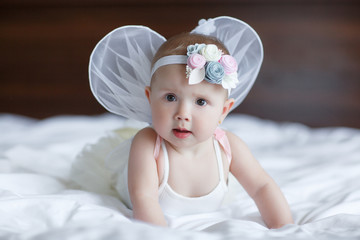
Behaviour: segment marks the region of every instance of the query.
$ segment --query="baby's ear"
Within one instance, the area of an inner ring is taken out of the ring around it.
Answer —
[[[145,89],[145,94],[149,102],[150,103],[151,103],[150,100],[150,96],[151,90],[150,86],[146,86]]]
[[[235,102],[236,101],[232,98],[228,99],[227,99],[224,104],[222,115],[222,121],[224,120],[227,115],[230,111]]]

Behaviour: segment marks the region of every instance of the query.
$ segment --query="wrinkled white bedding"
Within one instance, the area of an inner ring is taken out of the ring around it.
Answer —
[[[0,114],[0,239],[156,239],[321,239],[360,239],[360,130],[345,128],[332,128],[312,129],[302,125],[293,123],[282,124],[243,115],[232,115],[223,123],[224,127],[234,132],[246,141],[261,164],[278,183],[287,198],[293,213],[295,223],[276,230],[270,230],[265,227],[253,202],[235,182],[230,182],[230,192],[227,203],[219,213],[210,215],[192,216],[179,220],[177,229],[156,227],[129,220],[129,213],[117,198],[78,189],[69,177],[71,165],[77,153],[88,143],[93,143],[109,131],[127,125],[136,124],[111,115],[91,116],[64,116],[51,118],[40,121],[14,115]]]

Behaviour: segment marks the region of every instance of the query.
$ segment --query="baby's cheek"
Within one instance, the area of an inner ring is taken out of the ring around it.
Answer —
[[[164,116],[160,114],[154,114],[153,117],[153,125],[156,127],[163,126],[164,124],[165,118],[166,120],[165,116]]]
[[[159,134],[161,132],[166,128],[169,127],[169,114],[166,113],[166,111],[162,111],[161,109],[154,109],[152,117],[153,122],[152,124]]]
[[[164,112],[165,112],[160,105],[156,104],[154,104],[151,109],[152,111],[152,116],[153,122],[156,121],[161,121],[164,116]]]
[[[213,118],[210,119],[202,118],[202,120],[198,122],[197,127],[201,132],[204,136],[204,138],[206,138],[212,135],[217,127],[218,126],[217,121]]]

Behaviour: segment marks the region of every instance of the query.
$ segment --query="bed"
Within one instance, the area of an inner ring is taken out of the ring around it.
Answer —
[[[217,215],[190,216],[179,221],[178,227],[172,229],[153,226],[131,220],[129,212],[117,198],[106,194],[100,194],[82,189],[75,184],[71,177],[71,167],[78,153],[88,144],[93,144],[103,137],[122,127],[136,126],[138,124],[110,114],[103,114],[94,116],[74,115],[64,115],[40,120],[13,114],[0,114],[0,239],[172,239],[360,239],[360,129],[340,127],[324,128],[311,128],[299,123],[281,123],[241,114],[231,114],[223,124],[224,128],[232,131],[245,140],[261,164],[280,186],[290,205],[296,223],[276,230],[266,228],[253,202],[239,185],[231,178],[229,184],[230,191],[222,208]]]

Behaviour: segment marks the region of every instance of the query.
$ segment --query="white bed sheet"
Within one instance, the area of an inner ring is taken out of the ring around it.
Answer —
[[[178,222],[178,229],[163,228],[129,220],[129,213],[117,198],[77,189],[70,179],[70,169],[77,153],[88,143],[93,143],[108,132],[117,128],[136,124],[108,114],[97,116],[60,116],[39,121],[20,116],[8,114],[0,114],[0,239],[175,239],[360,239],[360,130],[347,128],[332,128],[312,129],[300,124],[290,123],[277,123],[243,115],[231,115],[222,125],[244,139],[262,165],[277,182],[288,200],[296,223],[276,230],[270,230],[265,227],[253,202],[235,182],[230,182],[230,192],[227,203],[218,215],[185,217]]]

